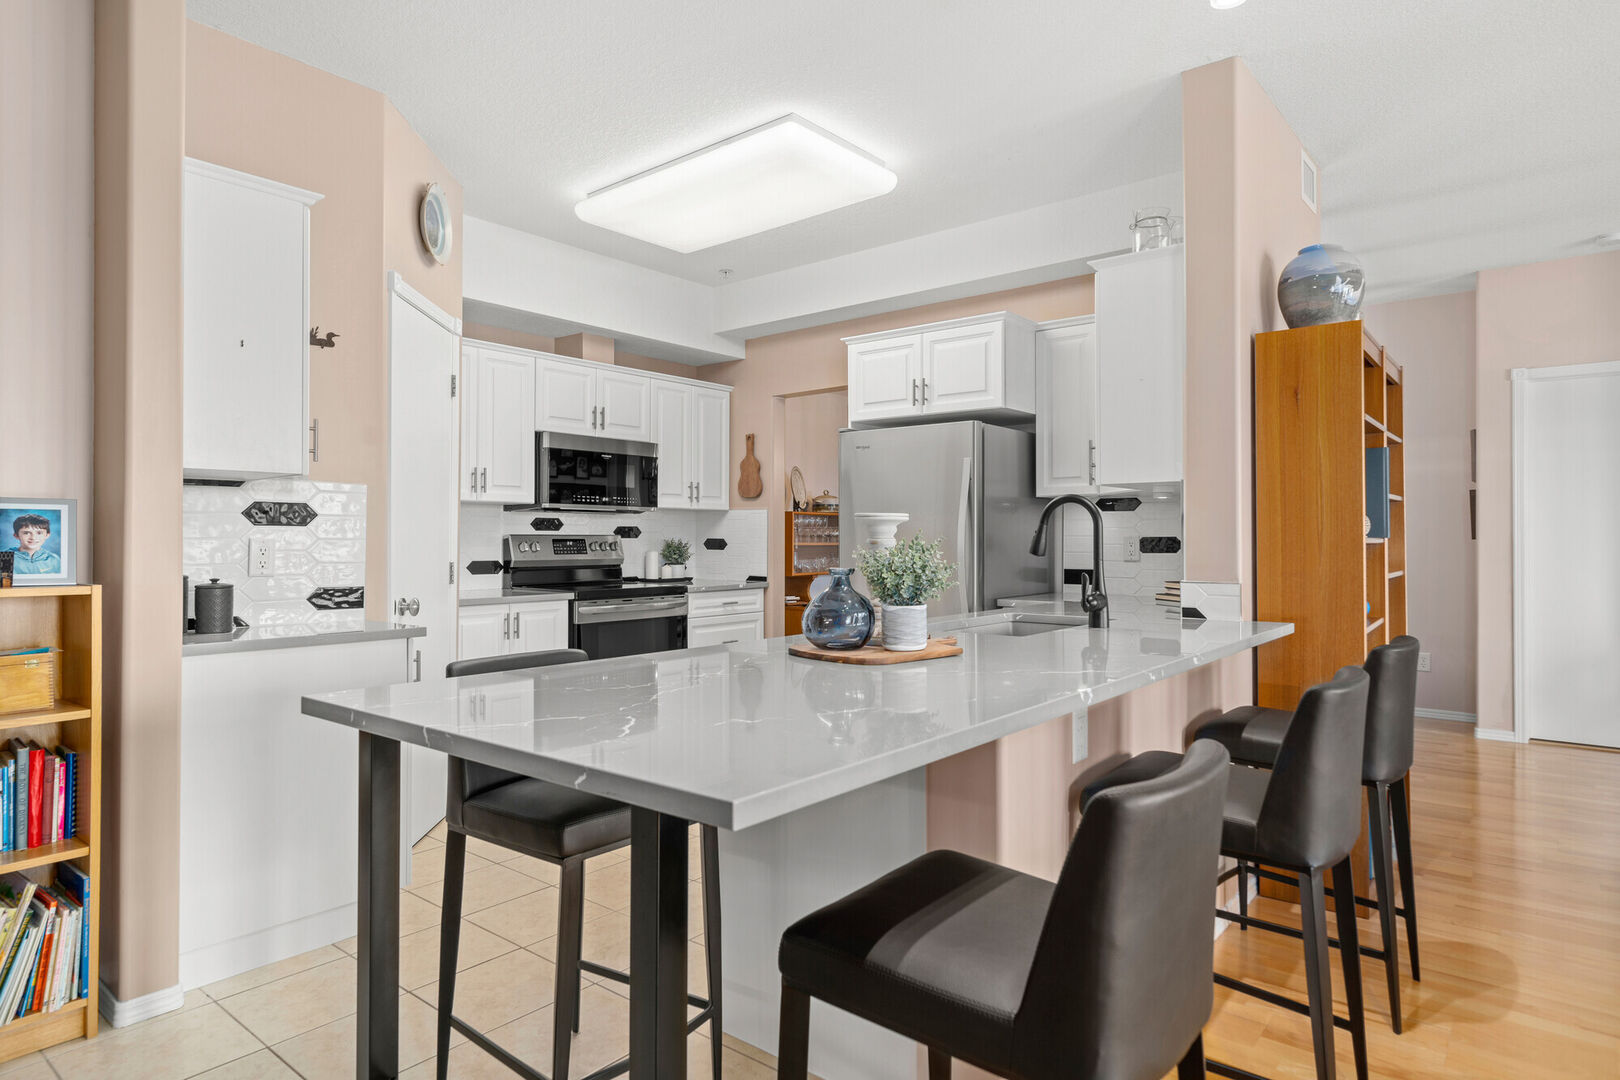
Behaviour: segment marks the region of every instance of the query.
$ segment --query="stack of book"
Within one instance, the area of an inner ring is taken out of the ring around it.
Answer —
[[[1171,606],[1179,608],[1181,604],[1181,581],[1166,581],[1163,590],[1155,594],[1155,600],[1162,606]]]
[[[56,842],[77,835],[79,762],[77,753],[64,747],[47,749],[34,742],[13,738],[0,753],[0,851],[16,851]]]
[[[29,1015],[56,1011],[72,1000],[88,997],[90,881],[87,874],[69,862],[57,865],[55,883],[43,884],[19,873],[0,878],[0,978],[0,1026]]]

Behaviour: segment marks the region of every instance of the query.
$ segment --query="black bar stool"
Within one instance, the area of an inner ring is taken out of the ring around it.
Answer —
[[[1414,760],[1414,716],[1420,642],[1407,634],[1371,651],[1363,668],[1371,678],[1362,763],[1362,783],[1368,792],[1372,858],[1378,899],[1355,897],[1356,904],[1379,911],[1383,948],[1361,947],[1361,953],[1384,963],[1393,1031],[1402,1032],[1396,916],[1404,918],[1413,979],[1420,982],[1420,975],[1406,779]],[[1236,764],[1269,769],[1274,766],[1293,713],[1245,705],[1203,724],[1195,733],[1195,740],[1213,740],[1225,745]],[[1294,934],[1292,928],[1247,917],[1247,875],[1281,877],[1242,861],[1225,876],[1239,876],[1240,913],[1236,917],[1225,911],[1218,914],[1241,925]],[[1397,854],[1400,874],[1400,896],[1398,905],[1394,883]]]
[[[952,1058],[1019,1080],[1157,1080],[1174,1067],[1180,1080],[1204,1077],[1201,1031],[1211,1011],[1213,946],[1208,895],[1216,876],[1220,810],[1230,767],[1224,749],[1210,743],[1196,747],[1168,774],[1101,794],[1077,831],[1056,884],[952,851],[933,851],[801,920],[784,932],[779,955],[782,983],[779,1078],[806,1080],[811,998],[818,998],[928,1046],[930,1080],[948,1080]]]
[[[1351,1034],[1358,1080],[1367,1080],[1366,1040],[1356,919],[1353,904],[1338,904],[1336,910],[1349,1019],[1338,1018],[1333,1011],[1324,875],[1331,871],[1336,891],[1351,895],[1350,855],[1360,830],[1359,760],[1365,729],[1369,678],[1360,667],[1344,667],[1329,682],[1307,689],[1284,735],[1274,769],[1267,771],[1231,765],[1223,812],[1221,855],[1288,868],[1296,872],[1300,895],[1308,1003],[1303,1003],[1216,972],[1215,983],[1310,1016],[1317,1080],[1335,1080],[1334,1027],[1345,1027]],[[1183,755],[1158,751],[1141,754],[1090,784],[1083,793],[1083,811],[1118,785],[1138,782],[1176,767]],[[1209,1062],[1210,1072],[1246,1080],[1257,1075],[1223,1063]],[[1189,754],[1212,741],[1195,740]]]
[[[452,1027],[526,1080],[567,1080],[572,1035],[578,1031],[582,970],[628,984],[629,974],[581,958],[585,860],[628,845],[631,838],[631,810],[626,804],[452,756],[448,782],[437,1040],[437,1078],[446,1080]],[[545,1076],[453,1014],[466,844],[468,835],[560,866],[560,911],[555,990],[552,1077]],[[722,1049],[721,958],[718,834],[713,826],[701,826],[701,858],[708,998],[688,994],[689,1003],[702,1010],[688,1020],[688,1033],[709,1022],[711,1035],[713,1080],[721,1080]],[[582,650],[565,649],[455,661],[447,665],[447,677],[516,671],[589,660]],[[591,1074],[586,1080],[606,1080],[629,1070],[628,1057]]]

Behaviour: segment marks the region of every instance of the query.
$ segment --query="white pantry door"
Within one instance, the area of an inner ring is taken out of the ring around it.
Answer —
[[[391,272],[389,356],[390,360],[389,571],[388,610],[392,619],[426,627],[426,637],[412,639],[409,680],[443,680],[447,663],[456,658],[457,602],[454,568],[459,487],[458,401],[452,397],[452,377],[458,370],[460,321],[437,308]],[[406,851],[444,817],[447,761],[443,753],[406,745],[402,761],[402,839]]]
[[[1514,442],[1516,666],[1516,729],[1522,737],[1620,748],[1620,620],[1620,561],[1615,558],[1615,539],[1620,533],[1620,368],[1620,362],[1519,370],[1513,372]]]

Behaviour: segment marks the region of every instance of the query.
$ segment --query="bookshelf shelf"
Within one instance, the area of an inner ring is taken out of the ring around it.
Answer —
[[[91,716],[92,708],[81,703],[72,701],[59,701],[53,709],[43,711],[0,714],[0,731],[32,726],[87,719]]]
[[[0,852],[0,873],[9,873],[53,864],[87,856],[90,852],[90,844],[78,838],[69,838],[61,841],[16,851]],[[0,1026],[0,1037],[8,1029]]]

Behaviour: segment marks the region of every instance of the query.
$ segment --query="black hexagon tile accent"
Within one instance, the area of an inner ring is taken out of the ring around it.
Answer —
[[[1140,551],[1144,554],[1172,554],[1181,551],[1182,543],[1179,538],[1172,536],[1142,536],[1139,542]]]
[[[277,526],[300,527],[307,526],[318,517],[317,511],[304,502],[284,502],[256,501],[244,508],[241,514],[255,526]]]
[[[492,575],[501,573],[504,568],[502,562],[497,560],[475,560],[466,565],[467,573],[475,575]]]
[[[1097,507],[1103,511],[1133,511],[1140,507],[1142,501],[1135,497],[1116,497],[1114,498],[1101,498],[1097,500]]]
[[[553,517],[537,517],[531,521],[531,527],[538,532],[559,531],[564,527],[561,519]]]
[[[632,539],[638,538],[643,534],[638,526],[629,525],[616,527],[613,532],[621,538]]]
[[[337,610],[364,608],[364,586],[351,586],[349,587],[318,587],[307,598],[307,602],[313,607],[323,610]]]
[[[725,550],[727,547],[727,541],[722,538],[709,538],[704,540],[704,547],[708,550]]]

